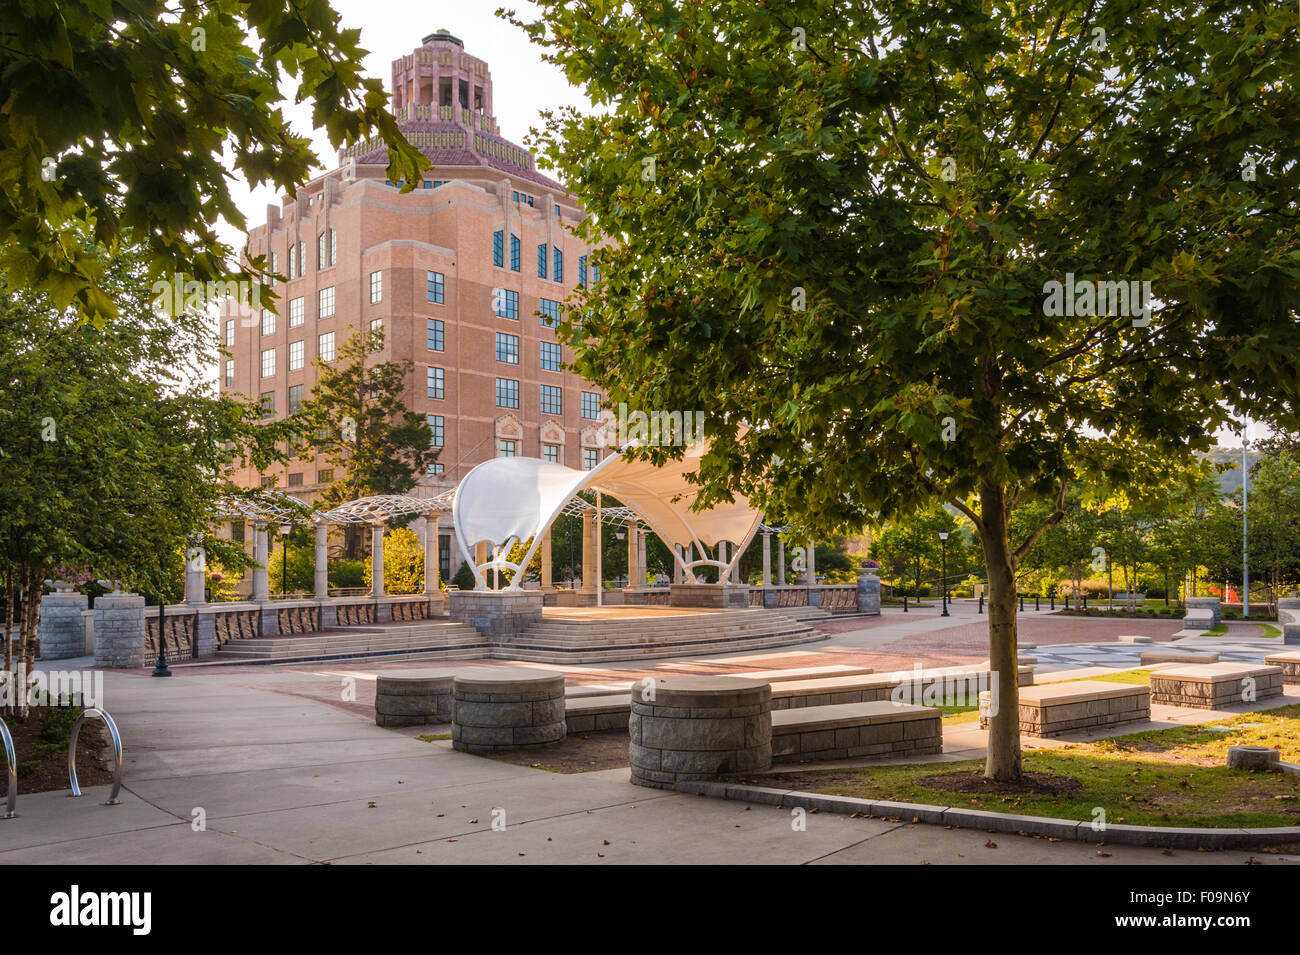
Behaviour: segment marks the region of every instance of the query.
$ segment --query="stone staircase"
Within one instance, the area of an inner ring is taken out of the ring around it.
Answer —
[[[573,618],[544,620],[524,630],[508,647],[500,647],[498,653],[520,661],[583,663],[735,652],[793,645],[828,639],[827,635],[781,611],[753,608],[740,610],[615,620]]]
[[[391,657],[402,660],[435,657],[442,659],[473,658],[490,656],[490,645],[473,626],[449,621],[423,620],[410,623],[369,627],[356,627],[296,635],[257,637],[232,640],[222,645],[216,656],[216,662],[251,663],[321,662],[359,658]]]

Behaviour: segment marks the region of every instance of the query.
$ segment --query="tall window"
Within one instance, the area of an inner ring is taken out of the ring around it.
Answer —
[[[579,256],[578,261],[578,288],[585,288],[587,284],[587,256]]]
[[[289,328],[300,326],[304,323],[305,313],[305,297],[301,296],[289,300]]]
[[[512,457],[517,456],[517,441],[505,439],[498,439],[498,457]]]
[[[329,261],[329,233],[323,230],[318,236],[317,244],[318,266],[318,270],[326,268],[331,264]]]
[[[496,378],[496,407],[519,409],[519,380]]]
[[[264,418],[274,415],[275,411],[275,391],[261,393],[261,407]]]
[[[427,298],[430,303],[444,304],[444,277],[443,273],[432,271],[427,271]]]
[[[599,463],[599,449],[584,448],[582,452],[583,460],[583,470],[593,470]]]
[[[506,289],[495,290],[494,299],[494,311],[497,316],[518,320],[518,309],[519,293],[515,291]]]
[[[287,279],[292,280],[296,278],[296,248],[294,244],[290,243],[288,250]]]
[[[234,360],[225,360],[225,387],[230,388],[234,387]]]
[[[275,375],[275,349],[273,348],[261,351],[261,377],[269,377]]]
[[[329,242],[329,263],[331,267],[337,264],[337,234],[335,229],[331,228],[328,230]]]
[[[497,361],[512,364],[519,364],[519,336],[498,332],[495,337],[496,343],[496,348],[495,352]]]
[[[318,290],[318,318],[325,318],[335,315],[335,291],[334,287],[328,287]]]
[[[560,463],[560,447],[557,445],[549,445],[543,445],[543,459],[552,463]]]
[[[381,270],[370,273],[370,302],[373,304],[381,302],[383,295],[383,272]]]
[[[270,255],[270,276],[268,276],[268,286],[274,287],[276,280],[275,276],[279,273],[278,258],[278,253],[272,252]]]
[[[442,367],[429,366],[427,369],[427,397],[431,399],[437,399],[441,400],[445,398],[445,371]]]
[[[599,419],[600,415],[600,397],[598,393],[588,392],[581,392],[581,417],[585,419]]]
[[[300,278],[306,274],[306,249],[305,242],[299,241],[297,245],[298,274]]]
[[[334,360],[335,354],[335,332],[329,332],[318,335],[318,355],[321,360],[328,362]]]
[[[542,278],[547,278],[547,250],[548,248],[546,244],[540,244],[538,247],[538,276]]]
[[[331,483],[334,479],[334,471],[331,467],[330,469],[321,469],[318,473],[317,482],[322,485]]]
[[[552,277],[555,282],[563,282],[563,251],[556,246],[553,250],[553,264]]]
[[[288,390],[288,411],[290,414],[295,413],[301,409],[304,386],[300,384],[290,386]]]
[[[510,238],[510,269],[517,272],[521,271],[521,243],[519,237],[512,234]]]
[[[444,321],[435,319],[427,319],[427,346],[428,350],[437,351],[444,351]]]
[[[275,334],[276,329],[276,314],[272,310],[263,308],[261,318],[261,333],[263,336]]]
[[[561,315],[561,303],[557,301],[541,298],[539,301],[539,311],[541,314],[541,325],[552,328],[556,327],[559,323]]]
[[[540,388],[540,410],[542,414],[562,415],[562,391],[560,387],[542,384]]]
[[[431,440],[430,445],[433,447],[442,447],[444,444],[444,417],[440,415],[432,415],[427,415],[427,423],[431,433]]]
[[[495,231],[493,237],[493,263],[495,267],[504,267],[503,231]]]
[[[540,342],[540,366],[542,370],[560,371],[561,356],[561,347],[558,343],[546,342]]]
[[[304,364],[304,341],[297,341],[289,343],[289,370],[297,370],[302,368]]]
[[[225,321],[225,345],[234,347],[233,346],[235,342],[235,322],[233,319]]]

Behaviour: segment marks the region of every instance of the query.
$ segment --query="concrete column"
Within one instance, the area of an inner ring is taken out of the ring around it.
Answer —
[[[475,545],[474,554],[474,562],[476,566],[472,570],[474,571],[476,581],[475,590],[488,590],[486,572],[478,569],[483,564],[487,562],[488,558],[488,550],[486,542],[480,542]]]
[[[425,594],[431,596],[440,594],[440,570],[438,557],[440,517],[433,514],[427,514],[425,518],[425,556],[424,565]]]
[[[200,546],[189,546],[187,550],[187,557],[185,575],[185,603],[193,605],[205,603],[205,572],[206,568],[205,549]]]
[[[681,545],[673,544],[672,547],[674,561],[673,576],[674,583],[685,583],[685,574],[683,566],[683,554]]]
[[[540,574],[540,587],[543,592],[549,592],[554,589],[553,583],[552,548],[551,530],[548,528],[544,534],[539,548],[541,561]]]
[[[777,559],[778,563],[777,574],[777,586],[784,586],[786,582],[784,540],[779,535],[777,539],[778,549]]]
[[[269,601],[269,576],[268,572],[269,556],[269,546],[267,524],[258,523],[254,525],[253,557],[256,562],[253,572],[253,583],[252,600],[258,602]]]
[[[729,580],[734,583],[740,583],[739,559],[740,557],[739,545],[737,545],[736,562],[731,570]]]
[[[639,549],[639,521],[632,520],[627,523],[627,575],[629,587],[641,587],[645,585],[644,573],[640,572],[638,565]]]
[[[383,523],[372,524],[372,597],[377,599],[385,596],[384,581],[384,537],[386,528]]]
[[[807,546],[807,583],[810,587],[816,585],[815,561],[815,543],[810,541]]]
[[[120,668],[142,668],[152,663],[145,651],[146,630],[144,597],[134,594],[115,592],[96,598],[94,612],[95,640],[95,662],[97,666]]]
[[[326,599],[328,595],[328,523],[324,521],[318,521],[315,527],[314,568],[314,596],[318,599]]]
[[[761,586],[767,587],[771,585],[771,575],[772,571],[771,560],[771,533],[764,530],[763,535],[762,562],[762,569]]]
[[[648,570],[647,557],[646,557],[648,529],[644,529],[638,528],[638,567],[640,574],[638,586],[645,585],[646,577]]]
[[[54,593],[40,597],[40,616],[39,625],[40,659],[47,660],[81,657],[85,652],[85,616],[88,612],[88,597],[72,590],[70,585],[58,580]]]
[[[728,546],[726,541],[719,541],[717,545],[717,558],[719,562],[725,564],[728,559]],[[719,568],[718,577],[719,584],[727,578],[723,568]]]
[[[596,547],[596,519],[594,511],[584,511],[582,516],[583,526],[582,571],[582,585],[579,592],[588,593],[597,593],[599,585],[597,580]]]

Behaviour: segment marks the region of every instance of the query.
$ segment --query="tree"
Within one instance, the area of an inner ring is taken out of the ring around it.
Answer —
[[[77,236],[88,230],[105,249],[141,246],[151,280],[185,273],[200,282],[247,280],[267,267],[260,259],[233,277],[226,274],[232,251],[217,238],[218,216],[242,232],[246,222],[228,192],[226,158],[251,185],[269,182],[293,196],[319,164],[307,139],[293,132],[277,104],[290,96],[313,105],[313,125],[324,128],[333,147],[351,145],[375,134],[389,144],[388,178],[412,189],[427,161],[399,132],[380,79],[362,79],[358,30],[344,30],[327,0],[283,4],[237,0],[183,0],[51,0],[7,4],[0,34],[0,242],[0,269],[12,282],[47,294],[54,308],[74,307],[81,317],[101,321],[119,314],[101,259],[82,245]],[[272,305],[272,292],[264,287],[261,305]]]
[[[30,673],[43,583],[47,575],[92,573],[139,589],[159,599],[178,596],[184,549],[199,542],[224,566],[237,569],[250,563],[239,547],[215,537],[208,526],[220,497],[237,491],[224,476],[234,464],[249,461],[259,468],[283,457],[274,446],[288,434],[281,426],[262,426],[259,408],[211,394],[195,370],[216,359],[216,337],[209,317],[196,311],[167,316],[153,310],[143,257],[129,251],[113,258],[90,246],[86,253],[97,257],[106,284],[127,320],[100,328],[80,322],[73,310],[57,308],[44,294],[29,292],[0,276],[0,561],[4,573],[7,633],[16,625],[21,635],[16,668]],[[22,603],[23,619],[13,621],[13,608]],[[6,640],[6,670],[12,649]]]
[[[392,529],[386,536],[384,547],[384,579],[386,592],[390,594],[413,594],[422,592],[424,585],[424,547],[416,533],[408,528],[401,527]],[[364,570],[364,582],[367,587],[372,585],[373,571],[371,562],[366,562]]]
[[[882,530],[872,545],[871,554],[894,580],[899,588],[905,590],[905,580],[909,571],[913,572],[914,592],[919,596],[923,570],[927,568],[936,579],[939,575],[944,548],[938,536],[940,532],[948,532],[947,554],[951,570],[955,571],[963,562],[964,541],[959,532],[960,522],[947,510],[938,504],[923,511],[889,523]]]
[[[1059,520],[1072,483],[1142,487],[1165,465],[1204,449],[1233,413],[1294,424],[1300,404],[1300,255],[1297,222],[1300,45],[1291,8],[1238,1],[996,6],[960,0],[935,7],[906,1],[689,4],[540,1],[540,20],[520,24],[599,108],[592,114],[554,113],[541,134],[544,156],[563,170],[589,214],[577,228],[601,273],[561,325],[580,373],[632,408],[706,408],[710,450],[697,471],[700,507],[740,492],[822,537],[948,501],[973,523],[989,572],[990,665],[999,676],[985,773],[1012,782],[1021,777],[1016,679],[1016,571],[1041,535]],[[1011,538],[1014,510],[1037,499],[1054,503],[1040,525]],[[681,451],[650,447],[638,455],[656,461]]]
[[[405,493],[415,486],[419,476],[438,460],[439,449],[432,446],[432,436],[426,419],[408,409],[403,399],[414,364],[410,360],[373,363],[373,354],[383,347],[382,330],[355,333],[338,349],[336,363],[316,358],[317,381],[295,418],[303,458],[321,454],[336,471],[335,480],[320,492],[318,503],[326,509],[341,503],[373,495]],[[357,525],[345,525],[344,556],[355,557],[361,548]]]

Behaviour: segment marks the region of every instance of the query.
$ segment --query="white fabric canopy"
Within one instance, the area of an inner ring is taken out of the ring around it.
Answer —
[[[729,572],[760,525],[761,516],[743,496],[699,512],[690,510],[700,489],[687,480],[686,473],[698,470],[699,461],[709,448],[705,441],[688,448],[682,459],[659,466],[615,453],[589,472],[537,459],[517,457],[494,458],[472,469],[457,487],[452,507],[453,523],[465,558],[482,585],[486,568],[494,566],[515,570],[510,589],[518,589],[522,581],[521,567],[526,567],[547,529],[569,501],[582,490],[596,490],[612,495],[636,512],[669,546],[715,547],[721,540],[736,544],[733,558],[726,564],[710,560],[692,561],[686,565],[714,564]],[[531,538],[534,543],[518,565],[496,556],[477,566],[473,551],[477,544],[484,541],[490,549]]]

